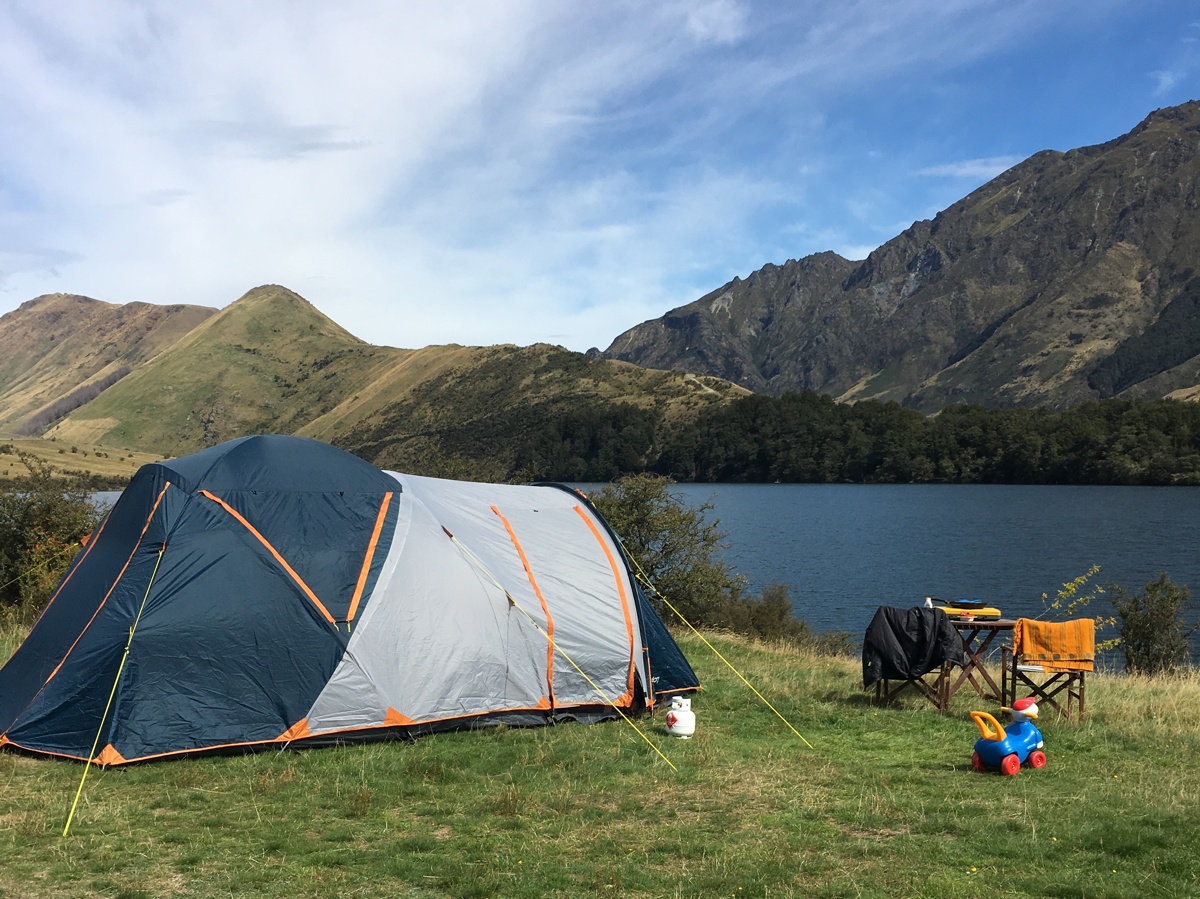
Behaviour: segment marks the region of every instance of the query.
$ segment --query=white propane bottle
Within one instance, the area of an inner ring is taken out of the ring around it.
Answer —
[[[690,698],[676,696],[671,699],[670,707],[665,717],[665,723],[668,734],[684,739],[690,738],[694,734],[696,723],[695,715],[690,706]]]

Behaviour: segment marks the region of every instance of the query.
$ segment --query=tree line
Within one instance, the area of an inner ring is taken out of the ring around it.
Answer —
[[[558,410],[516,441],[510,475],[566,480],[610,480],[625,474],[654,473],[689,482],[1097,484],[1132,485],[1200,485],[1200,404],[1169,400],[1108,399],[1057,412],[1045,409],[991,409],[975,405],[955,405],[929,417],[894,402],[867,401],[846,405],[812,391],[775,397],[754,395],[706,410],[688,423],[667,423],[656,410],[626,405]]]

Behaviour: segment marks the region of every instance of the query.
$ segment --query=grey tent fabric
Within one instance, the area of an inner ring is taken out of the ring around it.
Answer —
[[[362,727],[426,725],[516,711],[555,713],[578,706],[629,706],[649,682],[633,591],[619,548],[578,496],[553,488],[459,482],[389,472],[398,481],[404,501],[387,561],[343,660],[307,717],[310,736]],[[396,664],[396,647],[438,661],[434,668],[421,664]],[[403,594],[428,597],[420,602],[399,600]]]

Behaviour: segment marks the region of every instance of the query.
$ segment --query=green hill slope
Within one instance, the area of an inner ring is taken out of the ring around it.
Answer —
[[[276,285],[256,288],[188,333],[184,338],[51,428],[45,435],[63,441],[84,441],[139,448],[175,456],[243,434],[267,432],[290,433],[338,403],[367,378],[375,354],[392,352],[368,345],[346,332],[293,292]]]
[[[176,457],[247,433],[297,433],[337,444],[377,464],[419,472],[495,479],[565,473],[604,476],[638,465],[654,450],[660,423],[678,421],[746,391],[718,379],[645,369],[545,345],[476,347],[440,346],[411,350],[372,346],[354,337],[293,292],[275,285],[252,290],[65,416],[44,433],[59,444],[102,444]]]
[[[450,476],[496,478],[549,476],[576,479],[604,479],[644,464],[654,449],[661,424],[692,418],[701,409],[748,393],[720,379],[645,369],[625,363],[596,359],[547,344],[524,347],[506,345],[480,348],[432,347],[413,352],[373,383],[369,396],[357,397],[299,432],[335,443],[381,466]]]

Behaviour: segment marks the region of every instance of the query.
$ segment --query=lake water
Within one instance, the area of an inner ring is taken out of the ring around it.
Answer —
[[[1054,595],[1061,585],[1100,564],[1099,584],[1119,583],[1132,594],[1164,571],[1176,583],[1200,592],[1200,488],[943,485],[739,485],[679,484],[671,490],[690,505],[709,502],[729,545],[723,558],[747,579],[752,593],[773,582],[787,584],[796,614],[817,631],[846,631],[860,638],[878,605],[921,605],[926,597],[984,599],[1007,617],[1036,616],[1044,611],[1041,594]],[[1103,596],[1092,603],[1091,614],[1111,614],[1111,605]]]

